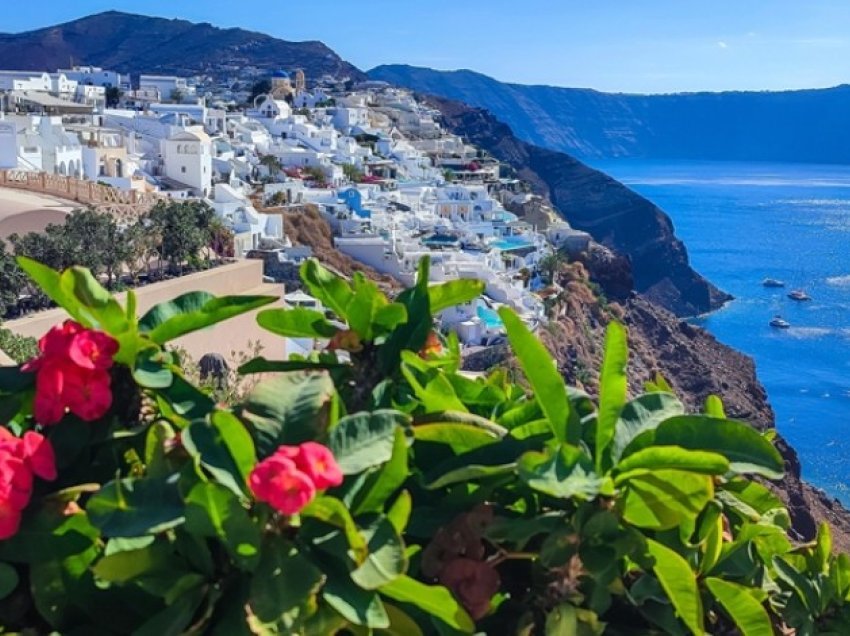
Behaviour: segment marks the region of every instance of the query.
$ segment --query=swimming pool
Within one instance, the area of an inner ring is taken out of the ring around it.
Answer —
[[[524,248],[533,246],[533,242],[521,236],[509,236],[492,243],[493,246],[503,251],[505,251]]]
[[[482,319],[487,327],[492,330],[498,330],[503,328],[503,323],[497,312],[485,306],[479,305],[477,308],[477,316]]]

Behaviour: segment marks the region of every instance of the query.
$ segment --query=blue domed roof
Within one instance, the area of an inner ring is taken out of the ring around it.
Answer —
[[[272,77],[277,78],[285,78],[287,79],[291,76],[286,71],[282,70],[278,70],[273,73]]]

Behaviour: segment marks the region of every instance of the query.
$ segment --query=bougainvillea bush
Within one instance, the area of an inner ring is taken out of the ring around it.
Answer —
[[[763,482],[782,476],[783,463],[769,436],[725,417],[720,399],[709,398],[702,413],[688,414],[661,377],[628,400],[626,329],[610,324],[597,399],[565,386],[552,360],[524,323],[507,308],[499,311],[523,376],[499,368],[481,378],[461,373],[458,341],[435,332],[435,315],[481,294],[481,283],[464,279],[428,286],[428,261],[421,262],[418,283],[391,301],[360,274],[346,282],[310,260],[302,268],[303,283],[337,319],[311,309],[264,308],[256,315],[260,326],[283,337],[315,338],[322,346],[307,358],[250,360],[239,372],[259,378],[241,403],[221,404],[186,379],[174,338],[274,302],[271,297],[225,297],[194,292],[159,305],[138,318],[132,291],[122,308],[84,268],[58,272],[23,258],[22,269],[70,316],[39,341],[39,355],[18,367],[0,368],[0,632],[83,634],[266,634],[521,635],[850,633],[850,558],[833,554],[826,525],[812,543],[797,544],[788,539],[789,513]]]

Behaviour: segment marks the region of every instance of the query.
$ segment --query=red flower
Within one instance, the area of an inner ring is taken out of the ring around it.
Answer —
[[[282,456],[276,454],[257,464],[249,476],[249,485],[256,498],[260,501],[264,501],[283,514],[288,515],[294,515],[301,511],[315,496],[316,488],[308,476],[298,470],[294,462]]]
[[[343,475],[331,451],[326,447],[315,442],[305,442],[298,446],[281,446],[275,454],[282,456],[294,462],[297,469],[309,477],[317,490],[321,490],[340,485],[343,481]]]
[[[60,421],[68,409],[87,422],[99,419],[109,410],[112,400],[108,370],[113,365],[113,358],[118,350],[118,343],[107,334],[84,328],[76,322],[68,320],[61,325],[53,328],[38,341],[41,355],[23,366],[23,370],[37,372],[34,408],[36,421],[44,425],[54,424]]]
[[[8,502],[0,500],[0,540],[4,540],[10,538],[16,534],[20,526],[21,518],[21,511],[11,506]]]
[[[0,456],[0,502],[4,503],[17,510],[23,510],[28,504],[32,493],[33,475],[24,461],[5,450]]]
[[[26,432],[21,440],[21,445],[24,460],[34,475],[42,479],[49,481],[55,480],[57,476],[57,472],[55,454],[52,446],[46,438],[40,434],[32,431]]]

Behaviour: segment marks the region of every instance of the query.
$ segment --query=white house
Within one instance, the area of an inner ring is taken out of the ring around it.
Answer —
[[[102,88],[119,87],[122,85],[122,77],[119,73],[92,66],[75,66],[71,69],[59,69],[57,72],[65,75],[69,80],[78,82],[81,85],[104,87]]]
[[[195,88],[189,85],[186,78],[171,76],[149,75],[141,75],[139,81],[139,89],[157,90],[163,99],[171,99],[175,93],[180,93],[183,98],[190,97],[195,94]]]
[[[210,194],[212,183],[212,143],[210,137],[199,128],[191,128],[176,134],[166,140],[163,144],[164,175],[173,181],[189,187],[194,195],[205,197]]]
[[[16,71],[0,70],[0,91],[29,91],[50,92],[52,85],[51,78],[48,73],[40,73],[32,71]]]

